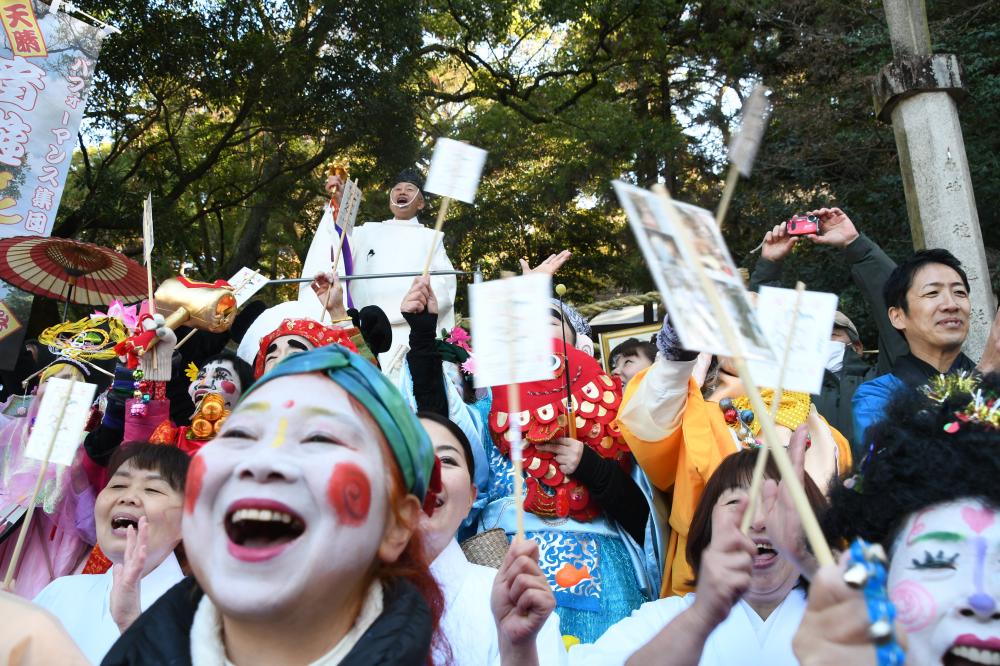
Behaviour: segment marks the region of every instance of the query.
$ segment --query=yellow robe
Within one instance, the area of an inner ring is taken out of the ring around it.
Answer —
[[[732,433],[717,403],[705,402],[695,381],[689,378],[687,400],[682,414],[680,426],[661,440],[648,442],[635,436],[619,418],[618,424],[632,452],[652,484],[660,490],[671,494],[669,525],[671,529],[666,551],[660,596],[683,595],[695,590],[689,583],[695,575],[687,561],[686,552],[688,529],[706,483],[723,459],[737,450]],[[851,467],[851,451],[849,443],[836,429],[829,427],[839,451],[838,467],[841,474]],[[633,396],[649,369],[636,374],[627,384],[619,414],[623,413],[626,405]]]

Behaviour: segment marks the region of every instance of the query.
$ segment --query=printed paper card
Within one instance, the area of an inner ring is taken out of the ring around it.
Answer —
[[[71,465],[77,449],[83,438],[84,428],[89,418],[96,385],[59,378],[51,378],[45,384],[38,412],[24,453],[26,457],[41,461],[45,459],[48,448],[52,442],[52,449],[48,462],[60,465]]]
[[[357,218],[361,203],[363,198],[362,193],[356,181],[349,179],[345,185],[342,194],[338,216],[335,221],[337,226],[344,230],[345,234],[350,237]]]
[[[749,366],[754,380],[759,386],[773,388],[777,387],[781,374],[781,366],[787,345],[791,344],[782,385],[783,390],[817,394],[821,392],[826,362],[829,356],[829,345],[838,300],[836,294],[806,291],[802,293],[798,314],[792,334],[792,315],[795,308],[796,294],[795,290],[770,287],[762,287],[758,298],[757,317],[775,352],[775,361],[765,362],[750,359]]]
[[[487,155],[487,151],[465,143],[442,137],[436,143],[425,187],[426,191],[468,203],[473,203]]]
[[[469,286],[472,343],[475,355],[475,384],[476,388],[534,381],[553,378],[552,355],[552,332],[549,324],[550,314],[551,275],[543,274],[529,274],[522,276],[474,284]]]
[[[237,305],[237,308],[241,308],[248,301],[269,282],[268,278],[253,269],[247,267],[243,267],[227,282],[233,287]]]
[[[709,299],[703,291],[695,267],[700,264],[721,302],[726,314],[742,341],[742,352],[749,358],[772,359],[773,355],[769,342],[758,322],[754,309],[711,213],[704,209],[678,202],[667,202],[652,192],[615,180],[613,184],[653,278],[669,312],[671,321],[686,349],[733,356],[735,351],[728,348]],[[682,225],[691,246],[691,253],[686,252],[677,237]]]

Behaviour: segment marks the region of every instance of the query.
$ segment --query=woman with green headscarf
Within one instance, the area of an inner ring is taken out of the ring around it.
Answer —
[[[427,569],[417,525],[421,509],[432,507],[440,476],[428,436],[398,393],[372,364],[338,344],[288,357],[247,391],[219,434],[192,459],[182,517],[184,542],[194,577],[181,582],[138,619],[113,648],[103,663],[290,664],[430,664],[430,647],[442,609],[441,593]]]

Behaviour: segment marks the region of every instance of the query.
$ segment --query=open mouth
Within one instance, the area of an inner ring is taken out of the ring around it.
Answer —
[[[402,208],[409,204],[411,200],[408,196],[404,195],[403,196],[397,197],[393,204],[394,206]]]
[[[957,666],[1000,665],[1000,639],[994,638],[984,640],[970,634],[963,634],[956,639],[955,643],[943,657],[942,662],[944,666]]]
[[[771,565],[777,558],[778,554],[769,541],[756,541],[757,553],[753,560],[753,564],[754,568],[765,568]]]
[[[254,562],[270,559],[280,554],[305,532],[306,523],[299,515],[285,505],[271,500],[262,500],[244,499],[236,502],[229,508],[224,523],[227,536],[229,540],[229,552],[238,559]]]
[[[946,327],[953,328],[961,327],[963,324],[962,320],[958,319],[947,319],[939,321],[939,324]]]
[[[112,533],[117,536],[125,537],[128,527],[138,530],[138,518],[127,514],[114,514],[111,519],[111,523]]]

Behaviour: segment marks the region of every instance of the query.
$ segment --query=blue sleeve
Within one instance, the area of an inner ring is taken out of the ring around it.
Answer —
[[[894,392],[904,383],[893,375],[883,375],[883,376],[861,384],[856,391],[852,399],[853,419],[855,436],[861,444],[862,450],[867,450],[866,430],[883,418],[886,407]]]

